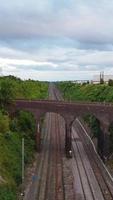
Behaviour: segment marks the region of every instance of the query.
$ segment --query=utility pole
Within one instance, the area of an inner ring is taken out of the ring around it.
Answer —
[[[24,145],[24,138],[22,138],[22,188],[21,197],[25,196],[24,195],[24,185],[25,171],[25,166],[24,153],[25,155],[24,150],[25,152]]]
[[[22,138],[22,184],[24,180],[24,138]]]

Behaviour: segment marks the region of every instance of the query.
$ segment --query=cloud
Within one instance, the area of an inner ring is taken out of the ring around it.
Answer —
[[[72,0],[64,1],[66,0],[44,0],[38,1],[34,0],[31,2],[30,0],[10,1],[6,0],[1,2],[0,11],[0,65],[2,66],[4,74],[10,73],[21,76],[34,78],[38,77],[39,78],[44,76],[45,78],[50,77],[50,79],[60,79],[77,78],[79,73],[83,77],[91,77],[91,74],[95,73],[99,73],[99,71],[104,70],[107,74],[107,70],[112,72],[113,64],[113,11],[113,2],[104,0],[95,1],[89,0],[84,1],[82,0]],[[28,75],[24,75],[26,70]],[[73,75],[69,74],[73,73]]]
[[[0,66],[2,66],[3,70],[3,71],[6,75],[7,71],[12,73],[13,72],[26,70],[27,72],[30,71],[38,72],[42,71],[42,72],[46,71],[61,72],[59,71],[64,72],[69,71],[71,74],[72,70],[75,75],[75,78],[77,75],[75,74],[83,72],[88,74],[92,72],[92,74],[98,72],[102,70],[106,71],[111,68],[112,68],[113,64],[113,53],[112,51],[108,51],[88,50],[84,50],[72,48],[66,48],[56,47],[56,49],[53,45],[53,48],[49,49],[44,47],[45,48],[40,48],[40,51],[37,50],[32,56],[29,52],[25,53],[24,53],[15,49],[8,49],[8,47],[6,52],[4,51],[3,57],[0,57]],[[13,55],[14,53],[14,57],[13,59]]]
[[[69,0],[70,4],[69,8],[63,4],[65,6],[61,6],[61,4],[59,1],[57,8],[59,12],[54,12],[56,3],[53,1],[47,1],[43,0],[37,3],[37,1],[35,0],[31,3],[24,0],[22,4],[21,0],[19,3],[17,1],[11,5],[9,5],[9,8],[5,7],[1,14],[0,21],[0,38],[21,38],[54,37],[64,37],[71,38],[80,42],[97,44],[98,43],[102,44],[105,43],[110,44],[108,43],[113,43],[113,15],[111,12],[111,8],[113,8],[113,3],[110,2],[110,6],[109,7],[109,0],[107,6],[105,2],[101,2],[103,1],[93,3],[89,3],[89,1],[77,1],[76,5],[74,1],[70,1]],[[11,13],[13,7],[13,12]],[[98,7],[97,4],[98,3]]]

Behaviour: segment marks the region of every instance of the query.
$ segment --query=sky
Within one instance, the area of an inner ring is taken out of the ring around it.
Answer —
[[[12,75],[17,76],[23,79],[49,80],[49,81],[64,80],[69,80],[92,79],[93,75],[98,74],[102,71],[106,74],[113,74],[113,0],[46,0],[5,0],[1,0],[0,5],[0,66],[4,75]]]

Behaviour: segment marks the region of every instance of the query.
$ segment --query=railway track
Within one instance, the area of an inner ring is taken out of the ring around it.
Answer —
[[[88,138],[82,127],[81,122],[77,119],[74,125],[74,128],[72,136],[73,136],[73,140],[76,140],[76,134],[75,130],[77,131],[79,138],[79,142],[76,142],[78,146],[82,145],[80,144],[80,140],[81,141],[84,147],[84,149],[90,162],[90,165],[97,181],[97,185],[99,185],[101,191],[104,199],[107,200],[113,199],[113,184],[110,177],[109,178],[109,174],[107,174],[106,168],[105,168],[103,163],[102,165],[102,162],[95,152],[94,149],[94,147],[91,142]],[[83,154],[84,156],[84,151]],[[73,141],[72,143],[74,143]],[[77,147],[79,148],[81,147]]]
[[[71,172],[71,167],[69,170],[69,164],[66,163],[65,158],[64,142],[65,142],[64,138],[65,134],[64,122],[62,118],[58,114],[52,113],[47,113],[45,119],[45,125],[44,136],[43,141],[41,147],[41,151],[38,157],[39,160],[35,172],[34,176],[36,177],[36,181],[32,181],[32,183],[29,188],[25,194],[24,200],[66,200],[71,199],[69,200],[74,200],[74,194],[72,182],[72,176],[70,176]],[[49,93],[49,99],[53,99],[55,98],[53,90],[52,90],[50,86]]]
[[[111,178],[107,172],[105,167],[101,160],[97,154],[94,150],[94,147],[91,142],[87,136],[79,119],[78,118],[74,124],[73,123],[72,140],[72,147],[73,153],[72,166],[73,176],[74,178],[75,196],[76,199],[97,200],[113,200],[113,183],[111,179]],[[56,93],[55,96],[57,100],[63,100],[59,95],[59,93],[56,89]],[[55,94],[55,89],[54,92]]]
[[[38,177],[35,181],[33,181],[23,200],[113,200],[113,186],[112,181],[109,181],[109,179],[103,171],[104,171],[101,167],[101,161],[99,161],[95,152],[89,141],[81,124],[79,120],[77,119],[73,126],[72,131],[72,140],[73,158],[68,160],[65,156],[64,144],[65,142],[65,124],[64,120],[60,115],[53,113],[47,113],[45,119],[45,125],[43,141],[41,147],[41,152],[38,157],[39,160],[35,172],[35,176]],[[49,99],[56,100],[58,101],[63,99],[59,91],[52,85],[49,89]]]

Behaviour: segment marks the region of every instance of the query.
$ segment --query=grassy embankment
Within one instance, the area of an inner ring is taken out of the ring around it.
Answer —
[[[34,99],[43,99],[47,98],[48,84],[42,82],[29,80],[27,81],[23,81],[14,77],[1,77],[0,80],[0,200],[17,200],[17,196],[18,188],[21,183],[21,143],[23,136],[25,140],[25,163],[26,165],[32,162],[36,148],[35,139],[35,121],[33,115],[30,113],[22,111],[18,113],[17,114],[14,119],[10,118],[6,109],[6,105],[13,99],[17,98]]]
[[[95,102],[93,101],[104,102],[102,101],[109,102],[113,102],[113,86],[109,86],[105,84],[96,84],[98,85],[90,84],[86,84],[80,85],[82,84],[77,84],[69,82],[61,82],[60,84],[59,82],[59,87],[61,91],[62,91],[65,98],[65,99],[73,101],[90,101]]]

